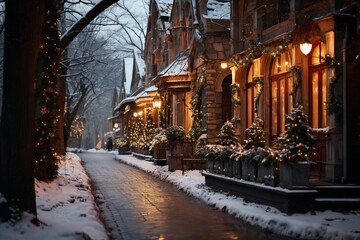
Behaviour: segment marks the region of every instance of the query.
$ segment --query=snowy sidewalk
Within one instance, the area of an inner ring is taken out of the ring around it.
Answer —
[[[139,160],[131,155],[119,155],[115,152],[116,159],[143,170],[175,185],[180,189],[210,205],[220,210],[225,210],[229,213],[253,225],[259,226],[277,234],[292,237],[306,239],[342,239],[346,240],[355,239],[360,239],[360,211],[354,211],[343,213],[328,211],[317,211],[312,213],[287,215],[271,207],[257,204],[244,202],[242,198],[237,197],[213,191],[205,185],[205,179],[199,171],[187,171],[183,177],[181,170],[173,172],[167,171],[167,166],[156,166],[151,162],[143,160]]]

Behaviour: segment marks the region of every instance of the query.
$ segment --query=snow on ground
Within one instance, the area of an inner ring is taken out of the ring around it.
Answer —
[[[156,166],[151,162],[143,160],[139,160],[131,155],[119,155],[113,152],[118,160],[137,167],[175,185],[180,189],[191,195],[220,210],[225,210],[230,214],[247,222],[252,225],[256,225],[280,235],[305,239],[322,239],[341,240],[360,239],[360,211],[354,211],[343,213],[328,211],[317,211],[312,213],[287,215],[279,211],[275,208],[258,204],[245,202],[242,198],[229,195],[225,193],[217,192],[213,191],[205,185],[205,178],[201,175],[200,171],[187,171],[182,176],[182,171],[168,172],[166,166]]]
[[[143,170],[175,185],[180,189],[189,194],[220,210],[225,210],[230,214],[242,219],[250,224],[256,225],[280,235],[308,239],[322,239],[341,240],[360,239],[360,211],[341,213],[330,211],[288,215],[283,213],[272,207],[246,202],[241,198],[232,196],[225,193],[216,192],[205,186],[205,180],[199,171],[186,171],[184,177],[181,171],[167,172],[167,166],[156,166],[146,160],[139,160],[131,155],[118,155],[115,151],[113,152],[117,159]],[[86,234],[95,240],[108,239],[106,231],[98,217],[93,196],[90,190],[89,179],[76,154],[68,153],[65,160],[61,163],[59,177],[51,183],[47,183],[36,181],[36,198],[39,218],[42,223],[39,228],[30,223],[31,215],[25,214],[23,220],[15,225],[8,223],[0,223],[0,240],[24,239],[28,240],[39,239],[57,239],[61,240],[78,239],[82,234]],[[90,150],[90,152],[107,152],[104,150]],[[5,200],[0,193],[0,202]]]
[[[101,240],[109,238],[103,225],[100,221],[96,210],[94,198],[90,190],[89,179],[77,155],[71,153],[67,153],[66,158],[61,164],[59,171],[59,177],[51,183],[36,181],[35,184],[38,217],[41,222],[41,227],[35,226],[30,222],[33,216],[26,213],[21,222],[14,225],[7,223],[0,223],[0,239],[8,240],[17,239],[35,240],[42,239],[86,239],[81,237],[88,235],[91,239]]]

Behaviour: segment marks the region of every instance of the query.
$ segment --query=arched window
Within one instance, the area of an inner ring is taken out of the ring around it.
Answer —
[[[289,114],[293,107],[293,98],[290,94],[293,88],[293,78],[292,74],[289,70],[289,65],[290,61],[287,53],[285,53],[274,59],[271,66],[270,86],[270,90],[271,106],[270,104],[271,122],[270,135],[272,139],[285,131],[285,115]]]
[[[309,111],[309,121],[310,125],[314,128],[322,128],[327,126],[326,100],[327,94],[327,68],[325,63],[324,58],[326,54],[326,46],[324,42],[320,41],[314,44],[314,47],[312,51],[309,55],[309,98],[310,102]]]
[[[255,116],[255,111],[256,107],[255,105],[256,95],[259,89],[259,85],[258,87],[253,81],[254,77],[256,77],[260,75],[260,61],[259,59],[255,59],[251,65],[250,65],[247,77],[246,88],[246,126],[250,128],[250,126],[254,120]]]
[[[223,123],[224,123],[229,120],[229,121],[232,119],[233,115],[231,95],[231,88],[230,86],[232,82],[231,74],[223,80],[222,85],[222,117]]]

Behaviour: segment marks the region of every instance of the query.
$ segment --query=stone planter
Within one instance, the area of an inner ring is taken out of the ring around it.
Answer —
[[[184,158],[188,158],[193,156],[194,150],[193,144],[189,142],[185,142],[183,143],[177,143],[170,148],[169,147],[166,151],[166,158],[168,166],[168,171],[182,170],[181,158],[182,154]]]
[[[233,177],[240,179],[242,175],[241,174],[241,161],[237,160],[233,160],[232,162],[233,166]]]
[[[256,181],[262,183],[272,186],[276,186],[277,182],[276,183],[275,168],[273,165],[265,165],[259,164],[257,170],[257,177]]]
[[[249,181],[255,181],[255,180],[257,177],[257,167],[255,163],[252,163],[245,161],[241,163],[242,167],[242,179]]]
[[[284,188],[291,189],[298,187],[305,187],[309,186],[310,167],[309,163],[305,162],[300,162],[298,163],[281,163],[280,166],[280,173],[279,186]]]

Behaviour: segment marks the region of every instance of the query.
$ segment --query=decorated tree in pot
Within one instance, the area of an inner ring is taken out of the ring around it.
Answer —
[[[288,162],[293,162],[293,163],[301,161],[311,162],[315,156],[314,139],[309,126],[307,116],[304,114],[302,105],[292,109],[291,115],[286,117],[285,124],[286,131],[283,136],[279,137],[278,140],[280,151],[279,150],[281,161]]]
[[[285,124],[286,131],[285,131],[284,135],[278,138],[280,161],[280,186],[286,188],[293,188],[296,186],[309,186],[309,165],[315,156],[314,139],[309,126],[307,116],[304,114],[302,106],[298,106],[293,109],[290,115],[286,117]]]

